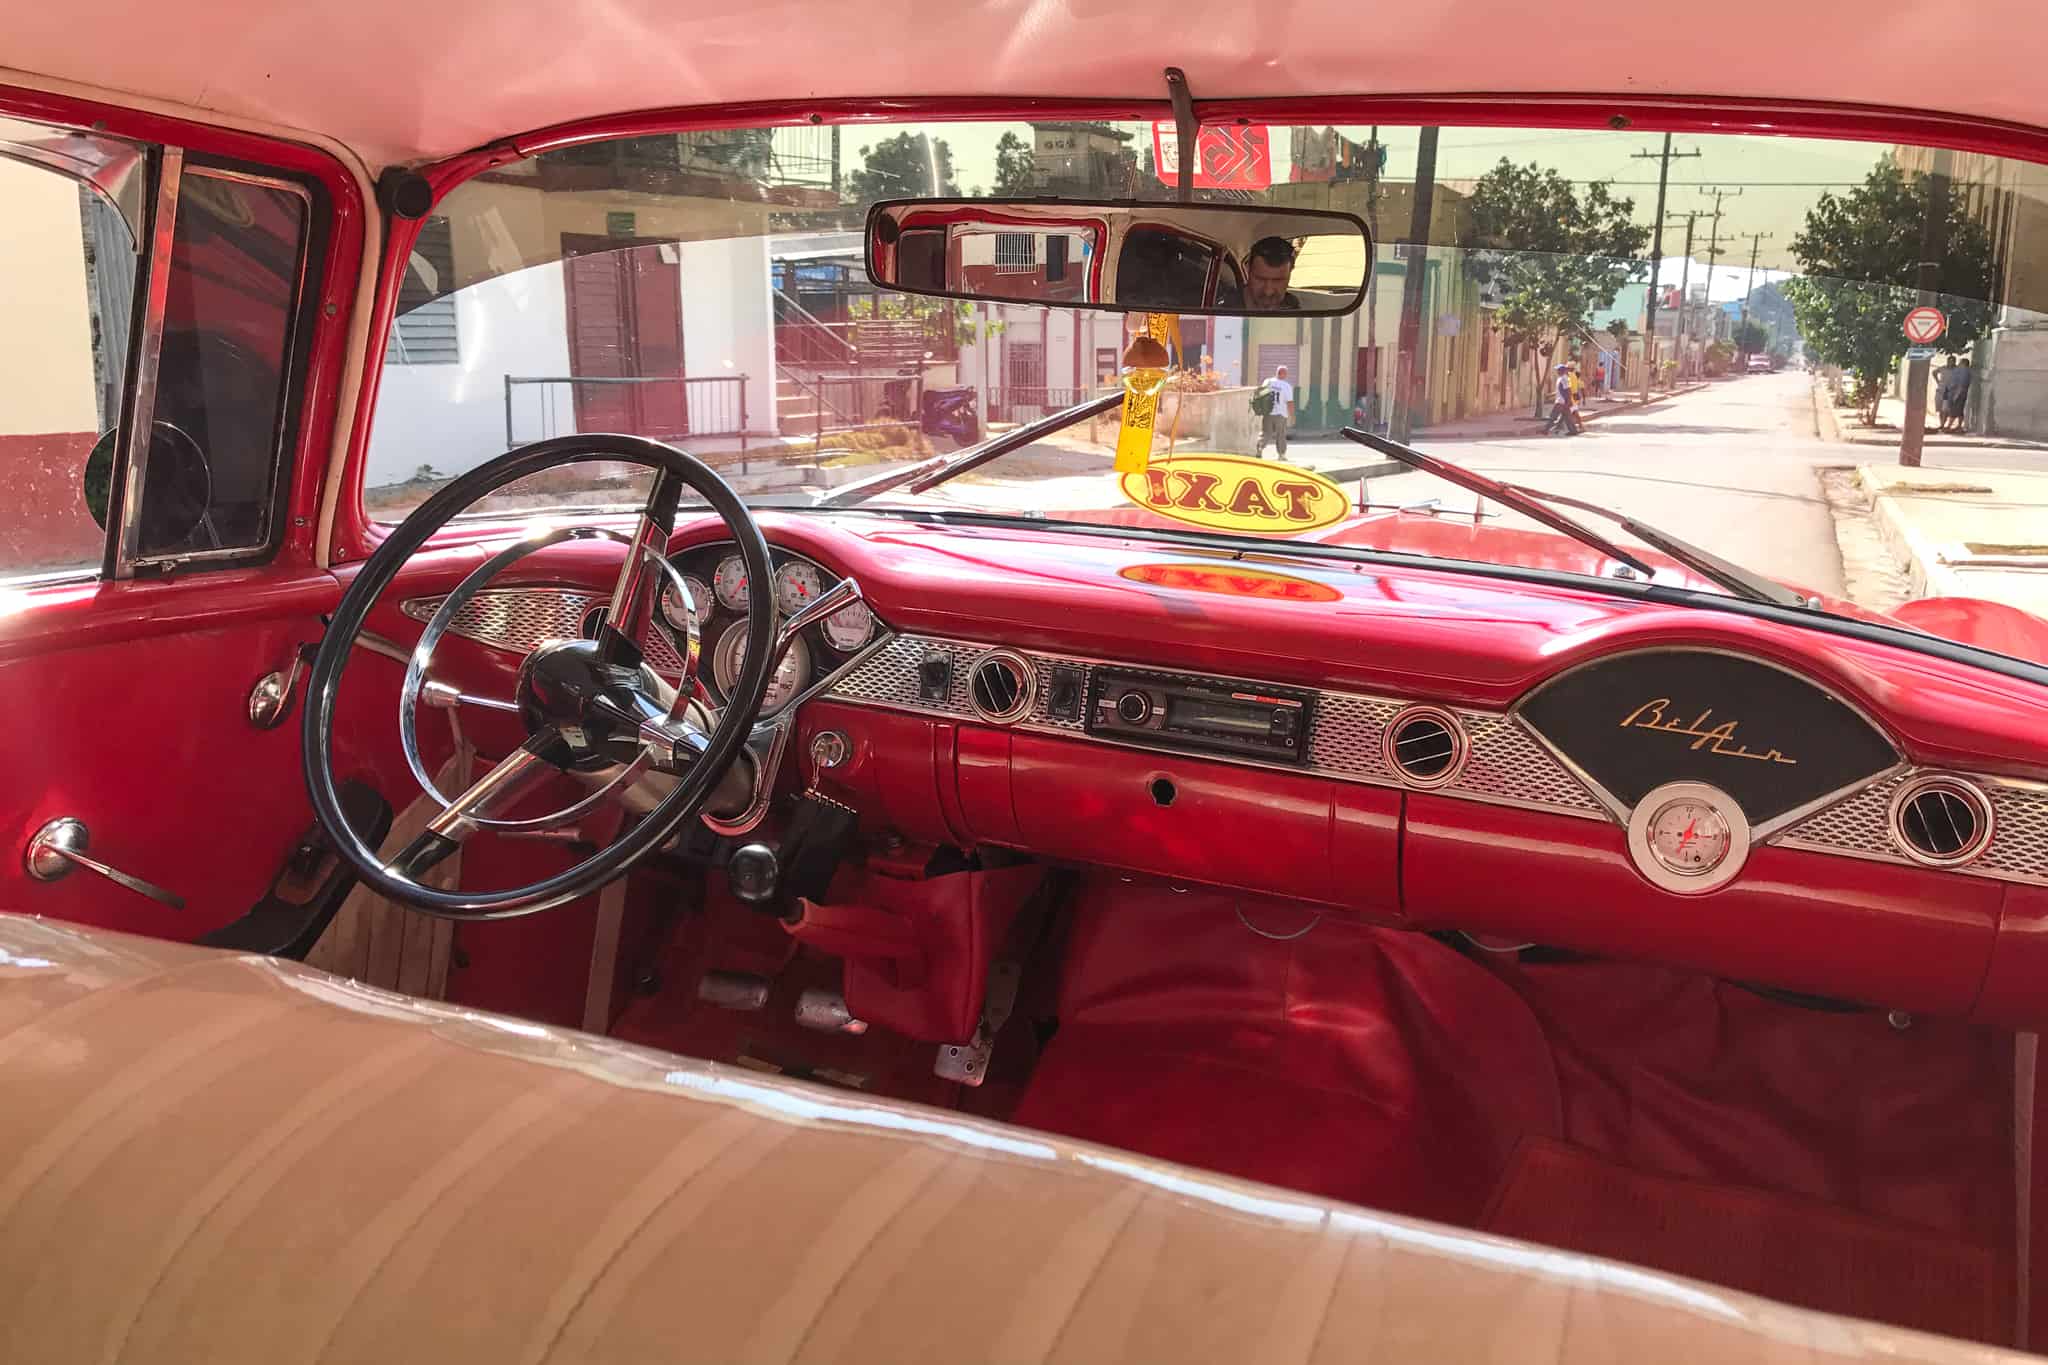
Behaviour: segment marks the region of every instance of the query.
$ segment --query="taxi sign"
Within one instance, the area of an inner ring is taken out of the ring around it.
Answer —
[[[1909,341],[1918,345],[1923,345],[1934,342],[1947,330],[1947,319],[1941,310],[1932,306],[1922,305],[1912,309],[1904,316],[1903,331]]]
[[[1351,510],[1345,492],[1324,476],[1299,466],[1224,453],[1186,453],[1119,475],[1119,488],[1129,501],[1152,512],[1199,527],[1230,532],[1288,536],[1336,523]]]

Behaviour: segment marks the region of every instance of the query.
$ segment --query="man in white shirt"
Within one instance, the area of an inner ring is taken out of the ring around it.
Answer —
[[[1255,457],[1260,457],[1269,441],[1275,446],[1278,457],[1284,461],[1286,457],[1288,428],[1294,416],[1294,389],[1288,378],[1287,366],[1277,368],[1274,376],[1262,382],[1258,391],[1261,399],[1270,393],[1270,401],[1261,418],[1261,427],[1255,450]]]

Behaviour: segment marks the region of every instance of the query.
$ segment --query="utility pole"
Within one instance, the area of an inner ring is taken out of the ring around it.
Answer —
[[[1750,298],[1754,291],[1754,280],[1760,243],[1775,236],[1770,233],[1735,234],[1749,237],[1752,242],[1748,281],[1741,308],[1741,320],[1746,323],[1749,319],[1749,306]]]
[[[1675,153],[1672,149],[1672,135],[1667,132],[1663,137],[1661,152],[1642,151],[1631,155],[1631,159],[1657,159],[1660,163],[1652,256],[1652,272],[1647,292],[1644,337],[1644,364],[1641,389],[1642,400],[1648,402],[1655,363],[1656,339],[1655,325],[1656,301],[1661,282],[1662,242],[1669,163],[1674,158],[1698,157],[1703,154],[1696,148],[1689,152]]]
[[[1714,198],[1715,206],[1709,217],[1712,221],[1708,251],[1708,301],[1710,305],[1714,275],[1720,251],[1718,246],[1719,232],[1719,223],[1723,215],[1722,202],[1726,197],[1740,197],[1743,191],[1738,189],[1732,191],[1716,187],[1701,192]]]
[[[1695,223],[1702,213],[1699,209],[1670,215],[1667,221],[1674,221],[1681,218],[1685,221],[1686,233],[1681,279],[1680,300],[1674,340],[1674,349],[1678,356],[1681,369],[1684,364],[1684,344],[1687,334],[1686,320],[1689,309],[1689,269],[1692,262],[1692,249]]]
[[[1417,381],[1416,352],[1420,336],[1426,260],[1431,231],[1435,166],[1439,132],[1438,127],[1422,127],[1419,134],[1409,247],[1405,267],[1394,394],[1391,410],[1390,432],[1392,439],[1405,443],[1412,436],[1412,409],[1422,387]]]
[[[1938,306],[1939,267],[1946,248],[1950,182],[1951,154],[1947,149],[1936,149],[1931,172],[1927,178],[1927,201],[1923,217],[1916,280],[1918,305]],[[1905,414],[1901,432],[1900,461],[1903,466],[1918,467],[1921,463],[1927,395],[1929,358],[1923,357],[1908,360]]]

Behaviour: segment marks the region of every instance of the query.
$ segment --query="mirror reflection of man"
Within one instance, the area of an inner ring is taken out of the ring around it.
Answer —
[[[1296,258],[1294,245],[1283,237],[1269,236],[1254,243],[1246,259],[1245,307],[1258,311],[1298,310],[1300,301],[1288,288]]]

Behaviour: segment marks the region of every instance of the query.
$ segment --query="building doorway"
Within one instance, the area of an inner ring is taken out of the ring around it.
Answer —
[[[666,440],[689,432],[681,307],[680,247],[675,243],[640,239],[564,234],[564,290],[567,315],[569,374],[579,432],[625,432]],[[641,380],[654,382],[578,382],[574,381]]]

